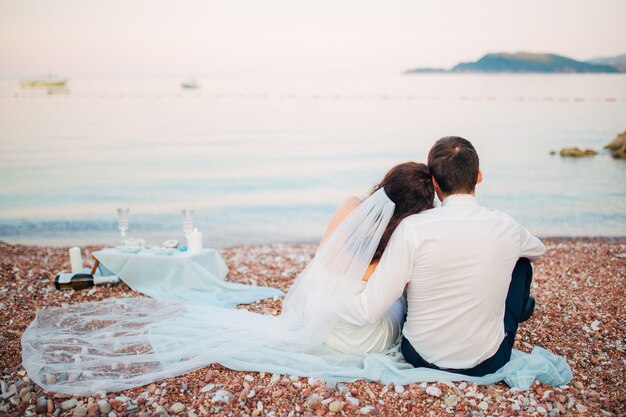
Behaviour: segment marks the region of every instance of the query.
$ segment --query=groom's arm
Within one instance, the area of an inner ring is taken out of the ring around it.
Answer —
[[[357,325],[364,325],[374,323],[380,319],[397,299],[401,297],[405,288],[411,277],[413,266],[413,255],[416,244],[412,228],[401,222],[390,239],[381,259],[368,281],[365,289],[352,300],[345,304],[344,310],[340,312],[340,317],[350,323]]]

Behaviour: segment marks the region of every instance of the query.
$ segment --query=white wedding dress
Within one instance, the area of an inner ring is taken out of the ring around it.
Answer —
[[[403,298],[399,298],[380,320],[370,325],[358,326],[340,319],[338,319],[330,330],[325,341],[326,345],[340,352],[383,352],[391,347],[399,339],[406,314],[406,300]],[[362,290],[367,284],[364,280],[362,284]]]
[[[364,201],[345,218],[321,246],[307,268],[297,277],[285,298],[282,313],[277,317],[242,310],[142,298],[121,298],[41,310],[22,336],[23,364],[32,380],[47,390],[79,395],[88,394],[98,390],[117,391],[147,384],[156,380],[186,373],[213,363],[219,363],[232,369],[266,371],[306,376],[322,376],[329,373],[341,373],[342,369],[363,368],[363,353],[368,352],[383,352],[398,340],[405,313],[404,303],[400,299],[378,323],[361,327],[342,322],[337,315],[341,307],[362,291],[366,283],[362,279],[396,206],[381,188]]]

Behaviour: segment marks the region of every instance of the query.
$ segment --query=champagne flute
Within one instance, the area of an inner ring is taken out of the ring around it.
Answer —
[[[126,232],[128,229],[128,222],[129,208],[117,208],[118,220],[118,228],[120,231],[122,239],[122,247],[125,243]]]
[[[194,210],[192,209],[184,209],[180,212],[182,212],[183,220],[183,231],[186,237],[188,238],[190,233],[193,231],[193,224],[192,217],[193,219]]]

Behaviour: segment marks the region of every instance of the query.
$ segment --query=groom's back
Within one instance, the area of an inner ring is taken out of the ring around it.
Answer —
[[[405,219],[405,225],[411,229],[416,240],[412,273],[407,292],[409,309],[404,335],[425,360],[441,367],[461,369],[472,367],[493,355],[504,338],[503,322],[505,302],[512,271],[520,255],[521,241],[521,227],[508,216],[480,207],[472,195],[452,195],[446,199],[443,206]]]

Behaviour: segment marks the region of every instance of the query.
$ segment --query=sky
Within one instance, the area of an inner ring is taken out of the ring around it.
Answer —
[[[148,0],[0,0],[0,77],[19,77],[53,73],[69,76],[245,76],[368,75],[398,73],[412,67],[449,67],[461,61],[472,61],[489,52],[551,52],[583,60],[626,53],[626,0],[381,0],[377,1],[365,0]]]

